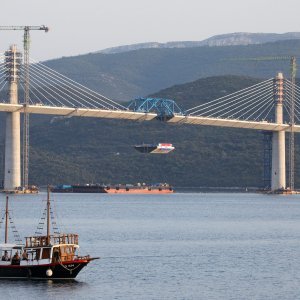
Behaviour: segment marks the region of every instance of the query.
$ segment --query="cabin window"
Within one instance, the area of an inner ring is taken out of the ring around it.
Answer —
[[[50,252],[51,248],[43,248],[42,253],[42,259],[50,259]]]
[[[35,253],[36,251],[36,254],[34,258],[35,260],[39,260],[40,258],[41,250],[40,249],[36,249]]]
[[[61,246],[60,249],[60,253],[61,261],[64,261],[73,260],[75,252],[74,250],[74,246]]]
[[[1,253],[1,260],[4,261],[10,261],[11,257],[11,250],[2,250]]]
[[[20,253],[21,255],[21,250],[18,249],[16,252],[14,248],[14,250],[15,251],[12,257],[12,264],[15,265],[19,265],[20,263],[21,258]]]
[[[32,249],[26,249],[27,256],[27,260],[31,260],[31,261],[35,259],[36,259],[36,251]]]
[[[53,248],[52,261],[54,262],[58,262],[59,260],[59,249],[56,247]]]

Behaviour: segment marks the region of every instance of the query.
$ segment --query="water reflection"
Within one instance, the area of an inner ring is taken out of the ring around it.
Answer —
[[[14,279],[4,279],[0,281],[1,299],[7,298],[26,299],[33,299],[37,298],[32,296],[34,295],[60,297],[64,300],[67,295],[76,294],[80,291],[88,289],[88,283],[76,280],[34,280],[26,279],[28,280]]]

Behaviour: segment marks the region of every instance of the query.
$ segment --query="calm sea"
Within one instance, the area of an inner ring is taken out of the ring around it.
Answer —
[[[171,195],[147,195],[53,194],[53,204],[57,217],[57,222],[64,231],[79,233],[80,237],[81,253],[101,257],[101,259],[91,262],[79,275],[76,282],[29,281],[0,281],[0,299],[223,299],[300,299],[300,195],[292,196],[271,196],[254,194],[194,193],[196,194],[180,193]],[[33,234],[45,205],[45,194],[38,195],[10,196],[10,204],[16,226],[22,237]],[[4,208],[4,195],[0,195],[1,207]],[[1,231],[2,241],[5,234]]]

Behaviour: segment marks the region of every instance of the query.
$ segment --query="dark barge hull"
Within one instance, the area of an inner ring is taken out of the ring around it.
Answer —
[[[1,266],[0,269],[0,279],[47,279],[56,280],[54,279],[62,280],[66,279],[70,280],[71,279],[75,279],[78,274],[82,269],[84,267],[89,263],[89,259],[84,261],[78,261],[59,263],[55,263],[42,265],[28,266],[21,266],[17,265]],[[53,272],[51,276],[47,276],[46,272],[47,272],[50,268]]]
[[[71,186],[66,187],[60,186],[62,187],[56,187],[52,188],[52,192],[55,193],[105,193],[105,187],[100,185],[73,185]]]

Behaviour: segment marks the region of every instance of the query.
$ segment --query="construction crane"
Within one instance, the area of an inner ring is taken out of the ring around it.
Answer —
[[[290,60],[291,84],[292,82],[291,89],[291,94],[290,115],[290,125],[289,146],[289,168],[290,166],[289,173],[289,182],[291,191],[294,191],[294,180],[295,166],[294,168],[295,162],[295,151],[294,136],[295,114],[295,84],[297,67],[296,64],[296,59],[293,55]]]
[[[26,110],[29,103],[29,99],[30,73],[29,66],[30,62],[29,61],[30,39],[30,30],[41,30],[46,32],[50,31],[48,27],[44,25],[40,26],[0,26],[0,30],[20,30],[24,31],[23,47],[24,51],[23,64],[24,62],[24,104],[25,110],[24,108],[23,131],[23,163],[22,186],[26,189],[28,189],[28,184],[29,162],[29,114]]]

